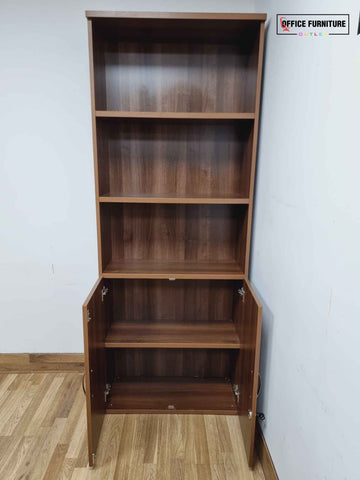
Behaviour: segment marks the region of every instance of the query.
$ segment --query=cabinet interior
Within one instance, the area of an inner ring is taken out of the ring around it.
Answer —
[[[106,349],[107,375],[111,389],[107,406],[108,413],[116,413],[130,409],[132,411],[170,410],[185,411],[195,410],[201,406],[204,411],[218,410],[229,414],[238,413],[242,406],[233,389],[241,351],[250,351],[254,340],[251,330],[251,322],[241,324],[242,281],[190,280],[127,280],[108,280],[106,286],[109,305],[104,343]]]

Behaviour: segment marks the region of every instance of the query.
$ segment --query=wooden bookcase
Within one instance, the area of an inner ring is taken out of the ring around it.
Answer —
[[[238,415],[250,466],[253,460],[261,323],[261,307],[248,281],[248,277],[264,36],[265,14],[146,13],[87,12],[89,40],[99,266],[99,278],[83,307],[85,344],[89,463],[93,466],[104,414],[109,413],[202,413]]]

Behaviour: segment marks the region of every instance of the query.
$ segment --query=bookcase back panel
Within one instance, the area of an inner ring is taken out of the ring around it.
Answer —
[[[225,26],[224,22],[174,22],[164,21],[155,27],[150,20],[137,22],[136,28],[132,28],[131,23],[125,21],[116,25],[108,20],[98,20],[94,26],[94,54],[96,109],[101,110],[193,112],[253,112],[255,108],[256,84],[252,81],[256,74],[258,50],[255,48],[258,40],[259,30],[259,22],[248,23],[245,28],[239,21]]]
[[[200,349],[175,349],[167,350],[154,348],[145,350],[141,349],[120,349],[114,350],[108,353],[114,366],[114,372],[115,378],[134,377],[140,376],[153,377],[187,377],[210,378],[230,378],[236,362],[237,353],[228,350]]]
[[[233,321],[233,308],[234,298],[238,297],[237,291],[242,285],[241,281],[191,280],[178,280],[174,281],[164,280],[112,280],[113,322],[135,323],[158,322],[168,323],[225,322]]]
[[[247,221],[247,206],[239,205],[180,205],[158,204],[102,204],[101,209],[103,260],[105,269],[107,261],[139,260],[152,261],[219,262],[244,262]]]
[[[98,120],[98,152],[100,195],[108,194],[127,195],[187,195],[228,196],[249,197],[251,160],[252,136],[253,121],[221,121],[133,120]]]

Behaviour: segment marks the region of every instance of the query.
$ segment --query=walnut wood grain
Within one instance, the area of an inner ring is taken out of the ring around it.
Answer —
[[[94,33],[93,40],[100,54],[94,57],[96,116],[121,116],[132,115],[153,118],[156,114],[164,118],[190,118],[187,114],[193,114],[193,118],[254,118],[256,87],[256,83],[247,79],[253,75],[253,57],[257,58],[258,50],[252,48],[257,39],[259,23],[227,22],[195,22],[192,29],[186,21],[163,21],[152,27],[152,21],[136,20],[137,27],[133,28],[134,20],[109,20],[99,19],[93,22]],[[186,30],[180,27],[187,24]],[[221,25],[228,27],[221,30]]]
[[[147,279],[117,279],[110,281],[109,287],[112,293],[112,315],[113,322],[137,323],[181,323],[216,323],[223,322],[228,323],[233,321],[233,307],[234,297],[238,295],[238,291],[244,282],[235,280],[187,280],[177,279],[176,281]]]
[[[256,48],[258,52],[258,56],[251,56],[253,65],[252,69],[253,73],[252,83],[256,84],[255,111],[256,115],[254,125],[251,158],[250,189],[250,199],[247,222],[248,221],[245,259],[245,268],[246,276],[249,277],[249,266],[250,260],[251,238],[253,210],[255,184],[255,177],[257,153],[259,126],[260,109],[263,63],[264,53],[265,27],[264,23],[260,23],[260,29],[259,36],[257,41],[253,48]]]
[[[212,379],[206,380],[199,380],[185,377],[179,378],[164,377],[160,378],[148,377],[144,379],[132,378],[126,378],[119,382],[113,383],[110,397],[107,408],[107,413],[185,413],[218,414],[237,414],[236,401],[232,390],[232,386],[228,381]]]
[[[226,280],[231,279],[244,279],[244,274],[241,267],[237,262],[233,261],[206,262],[164,261],[157,260],[153,261],[139,260],[111,260],[105,267],[102,274],[103,278],[118,279],[135,279],[222,279]]]
[[[254,459],[254,448],[256,417],[257,393],[259,365],[262,315],[262,308],[248,280],[246,278],[243,284],[244,294],[235,299],[234,306],[234,318],[235,324],[239,337],[249,345],[249,348],[240,350],[235,368],[233,377],[234,381],[239,387],[239,399],[240,421],[245,447],[249,464],[252,467]]]
[[[253,120],[255,116],[254,112],[243,112],[239,113],[229,112],[220,113],[216,112],[175,112],[171,111],[167,112],[163,111],[137,111],[103,110],[97,110],[95,113],[97,118],[120,118],[128,119],[126,118],[139,119],[166,119],[211,120]]]
[[[112,381],[120,380],[124,377],[190,377],[201,379],[217,378],[219,380],[230,379],[237,361],[239,352],[239,349],[189,348],[172,348],[168,349],[160,348],[122,348],[118,349],[106,349],[108,361],[113,363],[114,367],[114,376]]]
[[[253,122],[243,121],[164,120],[134,119],[129,120],[109,119],[97,121],[100,195],[116,192],[124,196],[149,198],[150,203],[166,203],[155,200],[163,196],[167,203],[172,203],[165,197],[173,198],[175,203],[227,203],[226,201],[216,202],[217,198],[231,199],[228,203],[244,203],[240,201],[231,201],[248,197],[250,185],[251,157]],[[191,197],[203,197],[206,201],[190,201]],[[182,197],[186,197],[180,202],[176,199]]]
[[[87,417],[88,445],[88,450],[89,464],[93,465],[94,459],[93,455],[96,451],[98,444],[105,411],[104,396],[104,392],[106,381],[106,365],[105,350],[103,342],[109,317],[109,304],[102,301],[102,288],[107,285],[105,280],[99,279],[90,293],[83,306],[83,324],[85,351],[85,369],[86,391]]]
[[[212,264],[215,274],[228,270],[232,273],[243,273],[245,248],[241,251],[238,247],[239,242],[245,245],[246,233],[246,215],[247,207],[243,205],[178,205],[156,204],[101,204],[102,224],[102,244],[106,252],[111,251],[111,260],[103,266],[103,273],[135,272],[141,268],[145,274],[148,269],[160,273],[193,272],[211,273]]]
[[[131,195],[123,195],[122,193],[110,192],[99,196],[99,203],[144,203],[148,204],[155,203],[180,204],[242,204],[246,205],[250,202],[248,198],[238,198],[235,196],[221,197],[200,195],[196,196],[184,196],[180,195],[176,196],[172,194],[167,195],[161,194],[148,195],[141,193],[135,193]]]
[[[105,339],[105,347],[110,348],[228,348],[232,349],[243,348],[247,348],[247,344],[241,342],[235,328],[234,324],[230,322],[211,322],[179,323],[133,323],[113,322]]]
[[[104,175],[99,167],[97,154],[98,150],[97,140],[96,115],[95,85],[99,87],[98,98],[104,98],[101,92],[104,90],[103,85],[104,74],[101,65],[101,52],[99,55],[99,45],[93,43],[93,25],[91,20],[87,20],[88,32],[89,65],[90,75],[91,112],[92,124],[92,135],[93,145],[94,167],[95,193],[96,204],[97,236],[98,264],[98,272],[101,273],[103,261],[107,260],[102,258],[100,218],[100,208],[98,200],[100,188],[100,180],[99,173],[101,173],[102,179]],[[97,69],[94,68],[95,62],[97,65]]]

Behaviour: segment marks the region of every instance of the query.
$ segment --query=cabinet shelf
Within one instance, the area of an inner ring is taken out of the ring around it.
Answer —
[[[221,195],[217,196],[209,195],[177,195],[171,194],[167,195],[161,194],[158,195],[154,194],[144,195],[146,194],[132,194],[125,195],[114,192],[110,192],[100,196],[99,199],[100,203],[147,203],[184,204],[245,204],[245,205],[249,204],[249,198],[241,198],[230,195]]]
[[[169,262],[155,261],[135,260],[115,261],[115,260],[108,263],[102,274],[102,278],[117,278],[172,279],[244,279],[245,277],[240,265],[234,261],[232,262]]]
[[[126,377],[121,381],[113,382],[106,413],[191,413],[214,414],[237,414],[238,410],[231,383],[225,379],[204,379],[181,377]]]
[[[230,322],[164,323],[126,323],[116,322],[111,325],[105,340],[105,348],[212,348],[235,349],[246,348],[247,344],[242,344],[236,331],[234,323]]]
[[[251,120],[255,119],[255,113],[251,112],[238,112],[240,113],[228,112],[221,113],[215,112],[176,112],[154,111],[131,111],[109,110],[96,110],[95,114],[97,118],[135,118],[140,119],[144,118],[159,119],[186,119],[193,120],[197,119],[206,120]]]

